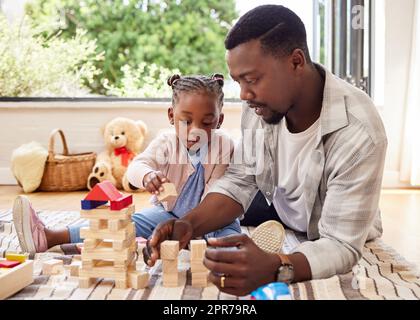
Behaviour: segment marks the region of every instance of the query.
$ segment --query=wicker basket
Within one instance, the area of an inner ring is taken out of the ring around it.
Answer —
[[[95,163],[96,157],[96,153],[69,154],[65,137],[63,131],[59,129],[54,129],[50,135],[48,152],[49,153],[41,183],[38,189],[40,191],[72,191],[87,189],[87,179]],[[55,154],[54,149],[54,139],[57,133],[60,134],[63,145],[63,154]]]

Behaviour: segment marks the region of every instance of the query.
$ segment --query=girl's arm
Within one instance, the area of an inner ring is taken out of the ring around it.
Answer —
[[[130,184],[137,188],[141,189],[145,189],[143,182],[145,176],[151,172],[156,171],[160,171],[165,172],[167,161],[165,163],[165,158],[167,157],[169,145],[168,140],[169,139],[167,134],[162,134],[152,140],[146,149],[141,153],[137,155],[129,165],[127,169],[127,177]]]

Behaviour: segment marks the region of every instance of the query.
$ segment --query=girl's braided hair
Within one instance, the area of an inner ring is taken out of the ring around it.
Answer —
[[[224,93],[223,92],[224,78],[222,74],[213,74],[211,77],[199,75],[187,76],[181,76],[178,74],[174,74],[168,79],[167,84],[173,89],[172,102],[173,107],[179,100],[179,96],[181,92],[204,92],[208,94],[213,94],[217,99],[217,103],[220,108],[223,106]]]

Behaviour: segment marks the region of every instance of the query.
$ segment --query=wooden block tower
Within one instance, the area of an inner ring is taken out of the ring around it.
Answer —
[[[192,278],[192,287],[206,287],[208,284],[208,276],[209,272],[207,268],[204,266],[203,261],[207,245],[205,240],[190,240],[190,262]]]
[[[163,271],[163,287],[178,287],[178,263],[179,245],[179,241],[167,240],[162,242],[160,247],[160,251],[163,267],[162,265]]]
[[[131,220],[131,216],[134,212],[134,206],[132,203],[132,196],[123,196],[109,181],[105,181],[97,184],[82,202],[81,217],[88,219],[90,223],[89,227],[81,228],[80,232],[80,236],[85,239],[81,255],[82,263],[79,273],[79,287],[86,288],[90,286],[96,278],[109,278],[114,279],[116,288],[125,288],[130,287],[136,289],[144,288],[147,284],[149,279],[148,273],[136,271],[136,252],[137,246],[134,223]]]

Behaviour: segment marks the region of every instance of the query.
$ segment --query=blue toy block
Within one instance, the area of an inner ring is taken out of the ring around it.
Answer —
[[[84,210],[89,210],[94,209],[100,206],[108,203],[108,201],[101,201],[85,200],[81,200],[81,208]]]

